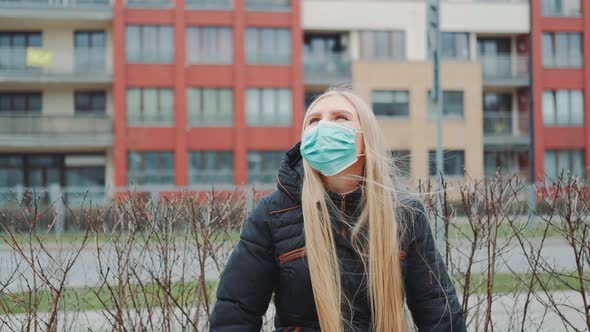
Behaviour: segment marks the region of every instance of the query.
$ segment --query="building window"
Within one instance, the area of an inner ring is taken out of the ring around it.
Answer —
[[[16,113],[28,112],[35,113],[40,113],[42,110],[42,94],[39,92],[0,92],[0,113],[4,112],[9,113],[13,112]]]
[[[173,90],[166,88],[129,88],[127,91],[127,122],[129,126],[151,126],[155,127],[164,126],[174,126],[174,105]]]
[[[464,95],[463,91],[443,91],[442,97],[443,117],[446,119],[463,119],[464,115]],[[432,104],[429,91],[427,95],[428,105],[429,103],[429,109],[428,109],[430,117],[436,118],[436,113]]]
[[[541,4],[542,6],[542,15],[549,17],[556,16],[573,17],[577,17],[581,15],[581,0],[542,0]]]
[[[542,38],[543,65],[548,68],[557,67],[570,67],[577,68],[581,67],[583,63],[582,56],[583,55],[581,33],[543,33]]]
[[[496,135],[511,134],[513,131],[512,98],[512,93],[487,92],[483,94],[484,114],[484,134],[491,135]]]
[[[284,152],[279,151],[252,151],[248,153],[248,182],[251,184],[270,184],[275,183],[283,153]]]
[[[74,33],[75,63],[76,71],[95,71],[104,70],[106,65],[105,35],[104,31],[77,31]]]
[[[231,64],[233,61],[233,44],[232,29],[228,27],[187,27],[186,55],[187,63],[194,64]]]
[[[250,11],[286,11],[290,9],[290,0],[246,0],[246,9]]]
[[[585,172],[583,152],[582,150],[546,150],[544,158],[544,168],[546,177],[550,180],[554,180],[561,176],[573,176],[583,178],[585,177]]]
[[[286,65],[291,63],[291,37],[289,29],[279,28],[246,28],[246,40],[245,44],[246,50],[246,63],[252,65],[260,65],[264,64],[271,65]]]
[[[171,26],[159,25],[129,25],[126,29],[126,55],[128,63],[172,63],[174,54],[173,28]]]
[[[13,188],[17,186],[24,186],[24,177],[23,158],[20,156],[4,155],[0,155],[0,184],[2,184],[2,187]]]
[[[141,185],[174,185],[174,167],[173,152],[148,152],[130,151],[128,154],[128,184]]]
[[[376,90],[372,92],[372,107],[376,116],[405,117],[409,117],[409,95],[408,91],[392,91]]]
[[[459,177],[463,177],[464,173],[465,163],[465,156],[463,150],[444,150],[443,153],[443,176]],[[436,172],[436,151],[432,150],[429,153],[429,176],[439,176]]]
[[[584,101],[582,91],[576,90],[550,90],[543,93],[543,118],[545,126],[583,126],[584,122]]]
[[[42,47],[42,32],[22,32],[0,31],[0,70],[14,70],[23,69],[36,70],[40,69],[27,66],[26,57],[28,47]]]
[[[497,175],[499,171],[501,175],[508,176],[518,174],[522,176],[526,176],[528,172],[527,168],[529,163],[528,152],[526,151],[484,151],[484,172],[486,176],[492,177]]]
[[[287,89],[265,89],[248,89],[246,96],[246,121],[248,126],[290,126],[292,122],[292,99],[291,90]]]
[[[80,114],[104,114],[106,111],[106,95],[105,91],[75,91],[74,95],[75,113]]]
[[[234,175],[233,156],[232,152],[226,151],[195,151],[189,153],[189,182],[194,185],[227,184],[233,184],[234,180]]]
[[[361,49],[361,59],[371,61],[375,60],[379,61],[398,60],[403,60],[406,58],[405,41],[405,31],[360,31]]]
[[[443,59],[462,60],[468,60],[470,56],[469,33],[449,32],[442,32],[441,35],[442,42],[441,44],[442,48],[441,55]]]
[[[410,150],[392,150],[391,153],[395,170],[400,176],[409,177],[411,173],[411,159]]]
[[[187,110],[189,126],[195,127],[202,126],[233,126],[233,93],[231,89],[188,88],[187,93]]]
[[[232,0],[185,0],[186,7],[189,9],[208,10],[232,10]]]

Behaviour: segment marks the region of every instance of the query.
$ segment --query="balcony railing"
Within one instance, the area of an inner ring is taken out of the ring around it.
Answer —
[[[276,126],[290,126],[292,123],[292,118],[291,114],[279,115],[281,114],[247,114],[247,125],[251,127]]]
[[[173,186],[174,184],[174,170],[161,170],[157,171],[129,171],[127,175],[127,180],[128,184],[132,189],[134,185],[135,186],[162,186],[160,185]]]
[[[112,79],[109,74],[110,70],[107,65],[106,49],[100,48],[76,48],[71,51],[59,50],[57,51],[40,48],[23,48],[25,47],[14,48],[0,47],[0,76],[23,80],[39,80],[44,77],[53,76],[57,79],[71,80],[94,81],[98,80],[103,81]]]
[[[112,6],[110,0],[0,0],[0,7],[5,8],[77,8],[84,9],[104,8]]]
[[[328,84],[351,80],[351,62],[348,54],[343,52],[344,53],[320,54],[307,53],[303,55],[304,73],[304,78],[307,83],[324,83]]]
[[[231,10],[233,6],[232,0],[185,0],[185,5],[188,9],[211,10]]]
[[[49,115],[38,112],[6,112],[2,111],[0,114],[0,135],[22,135],[26,136],[37,135],[69,135],[74,134],[87,136],[91,136],[107,134],[112,134],[113,130],[111,117],[105,114],[77,115]]]
[[[127,122],[128,126],[149,127],[169,127],[174,126],[175,120],[173,110],[169,110],[168,112],[164,112],[153,114],[148,114],[144,113],[138,114],[127,114]]]
[[[169,0],[128,0],[126,1],[127,7],[134,8],[167,8],[172,7],[173,3],[173,1]]]
[[[246,9],[250,11],[286,11],[290,10],[290,0],[246,0]]]
[[[70,186],[62,187],[56,184],[50,186],[40,187],[32,187],[28,188],[21,185],[13,187],[0,187],[0,207],[12,206],[16,205],[25,204],[45,206],[50,205],[56,208],[58,203],[64,203],[69,208],[75,208],[109,204],[109,196],[105,186]]]
[[[494,55],[496,56],[480,56],[479,60],[482,66],[482,73],[484,81],[502,81],[508,83],[500,83],[503,84],[509,84],[510,82],[517,84],[527,85],[529,77],[528,60],[528,56]]]
[[[287,65],[291,63],[291,53],[275,53],[271,54],[265,53],[257,53],[253,52],[251,53],[247,53],[247,57],[246,59],[248,65]]]
[[[224,113],[218,112],[213,114],[197,113],[199,114],[191,113],[189,110],[188,117],[189,127],[201,127],[205,126],[209,127],[213,127],[217,126],[222,127],[231,127],[233,124],[233,113]]]
[[[529,113],[518,113],[518,115],[513,115],[512,113],[492,112],[484,112],[484,136],[496,136],[526,137],[529,133]]]

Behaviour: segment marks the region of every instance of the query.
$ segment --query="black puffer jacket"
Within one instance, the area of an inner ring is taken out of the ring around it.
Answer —
[[[221,277],[210,327],[213,332],[233,332],[260,331],[263,316],[267,309],[273,293],[276,308],[275,325],[276,331],[288,331],[313,332],[320,331],[308,267],[305,258],[303,220],[301,206],[301,193],[303,170],[298,144],[284,155],[278,178],[278,189],[263,198],[248,218],[241,235],[240,241],[235,248]],[[398,219],[408,229],[402,237],[402,267],[407,304],[419,331],[466,331],[465,324],[456,294],[434,242],[429,224],[421,205],[414,201],[414,209],[400,209]],[[343,292],[352,302],[353,313],[346,313],[353,324],[346,331],[370,331],[371,313],[366,291],[366,278],[362,262],[346,239],[345,231],[337,238],[336,247],[342,271],[341,277]],[[343,197],[330,193],[330,197],[346,215],[353,218],[358,215],[361,190]]]

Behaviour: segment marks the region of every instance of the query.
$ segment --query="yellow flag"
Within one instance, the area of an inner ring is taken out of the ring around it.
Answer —
[[[26,62],[27,66],[36,67],[45,67],[51,65],[53,62],[53,56],[52,52],[43,49],[28,47],[26,55]]]

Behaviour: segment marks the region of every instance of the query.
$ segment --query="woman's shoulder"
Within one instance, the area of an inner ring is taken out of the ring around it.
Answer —
[[[430,231],[430,225],[429,220],[425,206],[421,199],[416,196],[408,196],[399,197],[397,206],[396,217],[398,224],[399,233],[403,242],[408,243]]]

